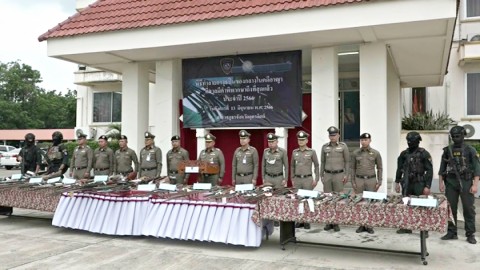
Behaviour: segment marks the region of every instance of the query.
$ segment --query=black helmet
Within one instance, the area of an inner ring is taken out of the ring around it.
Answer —
[[[59,131],[55,131],[52,135],[52,140],[58,140],[62,141],[63,139],[63,134]]]
[[[409,132],[406,137],[407,141],[422,141],[421,135],[417,132],[415,131],[411,131],[413,132]]]
[[[450,131],[450,135],[458,134],[462,135],[466,135],[467,132],[466,131],[464,127],[462,126],[455,126],[453,127],[452,127]]]
[[[35,141],[35,135],[32,133],[27,133],[25,136],[25,141],[31,142]]]

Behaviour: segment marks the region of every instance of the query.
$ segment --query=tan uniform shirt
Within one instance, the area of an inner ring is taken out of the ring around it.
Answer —
[[[330,171],[336,171],[343,170],[345,175],[348,177],[349,173],[349,168],[350,156],[348,148],[346,144],[342,142],[333,144],[329,143],[323,145],[321,152],[321,162],[320,175],[323,176],[325,172],[325,170]]]
[[[288,179],[288,158],[286,150],[282,148],[278,147],[272,152],[270,148],[266,148],[264,151],[262,169],[262,176],[265,180],[265,175],[268,174],[272,175],[283,174],[284,179]]]
[[[355,149],[352,154],[352,167],[351,174],[352,172],[352,177],[356,177],[358,175],[361,179],[362,177],[375,176],[376,175],[378,182],[382,182],[382,173],[383,169],[382,164],[382,159],[380,153],[376,150],[370,147],[364,148]],[[374,171],[376,166],[376,172]]]
[[[144,147],[140,152],[140,168],[143,169],[149,169],[156,168],[156,176],[154,177],[159,177],[161,173],[162,165],[162,154],[161,149],[155,146],[148,148]],[[141,175],[141,171],[140,169],[140,173]]]
[[[208,151],[205,149],[200,152],[198,160],[203,161],[205,161],[209,163],[218,165],[220,170],[219,173],[219,178],[223,179],[225,171],[225,161],[224,156],[221,150],[217,148],[213,148]]]
[[[178,166],[181,161],[184,161],[189,160],[189,152],[185,149],[181,147],[178,147],[178,149],[172,149],[168,151],[166,156],[167,158],[167,168],[168,174],[173,173],[177,173],[178,171]]]
[[[109,169],[112,173],[113,171],[113,163],[114,165],[113,151],[111,148],[107,147],[105,148],[99,148],[95,149],[93,158],[94,169],[97,170],[104,170]]]
[[[138,158],[134,150],[131,149],[127,147],[123,149],[119,149],[115,152],[114,173],[117,174],[122,174],[129,173],[133,171],[138,171],[139,167]],[[132,167],[132,163],[134,164],[135,168],[134,170]]]
[[[237,174],[245,174],[252,173],[252,179],[256,180],[258,176],[259,158],[258,151],[253,146],[249,146],[243,151],[242,147],[238,147],[235,151],[233,156],[232,165],[232,179],[236,179]]]
[[[86,172],[90,172],[92,168],[93,160],[93,152],[91,148],[87,145],[83,146],[84,147],[78,146],[76,147],[73,153],[71,162],[70,167],[71,165],[71,169],[78,169],[78,170],[86,168]]]
[[[312,175],[312,165],[313,163],[315,174],[315,181],[318,181],[320,176],[319,171],[319,162],[317,156],[316,151],[312,149],[307,147],[302,151],[299,147],[292,152],[291,163],[290,162],[292,177],[293,178],[297,176],[299,177],[308,175]]]

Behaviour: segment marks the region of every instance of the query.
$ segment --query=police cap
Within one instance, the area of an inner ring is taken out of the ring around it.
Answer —
[[[332,126],[327,129],[327,130],[330,136],[331,135],[335,135],[339,133],[338,127],[337,129],[335,126]]]
[[[144,135],[146,137],[144,138],[149,138],[154,139],[155,137],[156,136],[151,133],[147,131],[146,131]]]
[[[121,135],[120,138],[120,140],[128,140],[126,135]]]
[[[107,136],[103,135],[100,135],[102,136],[99,136],[98,140],[101,140],[102,139],[106,141],[108,140]]]
[[[179,141],[180,140],[180,136],[179,135],[175,135],[171,137],[171,141]]]
[[[360,139],[371,139],[371,134],[367,133],[364,133],[360,135]]]
[[[267,140],[270,142],[274,141],[278,139],[278,135],[277,137],[274,133],[268,133],[267,136]]]
[[[297,137],[297,139],[302,140],[306,139],[310,136],[309,135],[307,132],[303,131],[298,131],[296,135]]]
[[[204,136],[206,137],[204,137],[206,142],[208,142],[215,141],[216,139],[216,138],[213,134],[209,133]]]
[[[250,137],[251,134],[249,133],[245,130],[240,130],[239,133],[239,137],[241,138],[245,138]]]
[[[459,134],[462,135],[466,135],[466,129],[462,126],[455,126],[451,128],[450,133],[451,135],[455,135]]]
[[[77,135],[77,139],[87,138],[86,137],[88,136],[86,134],[82,133],[78,133]]]

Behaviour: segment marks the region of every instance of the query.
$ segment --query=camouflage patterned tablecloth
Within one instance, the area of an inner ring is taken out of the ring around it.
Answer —
[[[258,202],[256,209],[252,217],[253,221],[259,226],[262,219],[271,220],[316,223],[327,223],[345,225],[365,225],[375,227],[400,228],[409,229],[419,231],[436,231],[442,233],[446,231],[448,221],[451,216],[451,211],[447,201],[443,201],[440,206],[436,208],[418,207],[413,207],[400,204],[387,204],[379,202],[369,204],[365,201],[355,204],[345,200],[338,202],[328,202],[321,204],[314,204],[314,212],[311,212],[306,201],[300,201],[296,199],[288,199],[284,197],[268,197]],[[300,203],[304,204],[303,213],[301,213]]]
[[[53,188],[15,187],[11,187],[7,188],[0,188],[0,206],[6,206],[36,210],[50,212],[55,212],[57,206],[60,198],[63,195],[59,191]]]

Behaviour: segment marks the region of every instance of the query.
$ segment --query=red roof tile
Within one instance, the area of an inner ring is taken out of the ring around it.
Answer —
[[[0,140],[23,141],[26,134],[29,133],[33,133],[38,141],[51,141],[52,137],[52,132],[59,131],[63,134],[64,140],[76,140],[74,129],[17,129],[13,130],[13,129],[8,130],[0,130]]]
[[[286,11],[350,3],[365,2],[370,0],[99,0],[66,20],[39,37],[39,41],[55,38],[93,33],[148,27],[225,18]]]

